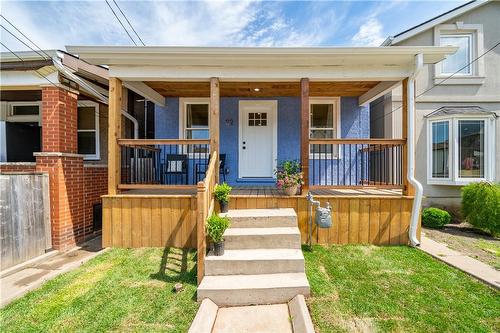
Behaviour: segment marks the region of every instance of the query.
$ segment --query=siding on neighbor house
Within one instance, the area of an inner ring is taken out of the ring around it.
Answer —
[[[239,117],[238,106],[240,100],[256,100],[256,98],[222,97],[220,104],[220,154],[226,154],[226,169],[230,169],[226,177],[228,184],[239,185],[250,184],[254,185],[265,184],[238,180],[238,129]],[[278,148],[277,153],[279,161],[300,159],[300,97],[276,97],[274,98],[260,98],[264,100],[278,100]],[[369,107],[359,107],[357,97],[341,97],[341,138],[368,138],[370,133],[369,120]],[[179,139],[179,98],[174,98],[166,98],[166,107],[155,106],[155,138]],[[330,175],[332,166],[322,164],[322,173],[326,170]],[[355,174],[355,170],[346,168],[346,173]],[[318,169],[314,173],[315,177],[319,179]],[[335,164],[333,167],[336,174]]]

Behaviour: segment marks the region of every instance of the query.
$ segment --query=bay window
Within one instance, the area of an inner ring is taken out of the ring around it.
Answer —
[[[491,181],[494,177],[494,164],[495,160],[494,149],[495,136],[494,119],[488,116],[476,117],[459,115],[441,118],[428,120],[428,183],[432,184],[455,185],[463,185],[475,181]]]

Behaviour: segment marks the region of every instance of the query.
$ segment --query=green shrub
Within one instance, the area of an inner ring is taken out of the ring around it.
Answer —
[[[223,202],[228,203],[229,201],[229,195],[232,189],[232,187],[227,184],[225,182],[221,184],[216,184],[215,188],[214,189],[214,195],[216,199],[220,202]]]
[[[445,225],[450,223],[451,219],[451,215],[447,211],[437,208],[427,208],[423,210],[422,217],[422,224],[427,227],[434,228],[441,228]]]
[[[208,236],[212,239],[213,242],[218,243],[223,241],[223,236],[226,229],[230,227],[230,222],[229,218],[220,216],[216,214],[214,214],[208,218],[206,223]]]
[[[500,234],[500,184],[497,184],[485,182],[480,182],[478,183],[472,183],[462,188],[462,213],[467,222],[476,227],[490,232],[491,234],[496,235]]]

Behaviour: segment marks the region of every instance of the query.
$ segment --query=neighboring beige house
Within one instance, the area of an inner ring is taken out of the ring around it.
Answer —
[[[415,46],[450,45],[459,46],[459,51],[436,65],[425,65],[417,77],[416,86],[416,176],[423,186],[426,206],[441,206],[456,212],[459,208],[461,186],[472,182],[484,180],[500,182],[500,141],[500,121],[496,119],[500,114],[500,25],[500,1],[472,1],[465,4],[386,40],[382,46]],[[401,138],[401,128],[392,124],[400,124],[402,95],[400,86],[391,92],[371,103],[371,137]]]

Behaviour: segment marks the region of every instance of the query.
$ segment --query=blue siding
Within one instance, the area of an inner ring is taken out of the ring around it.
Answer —
[[[239,119],[238,104],[240,100],[248,100],[252,98],[222,97],[220,106],[221,110],[220,121],[220,149],[222,154],[226,154],[226,168],[229,172],[226,176],[227,182],[233,185],[249,183],[238,179],[238,127]],[[300,159],[300,97],[278,97],[276,98],[263,98],[268,100],[272,99],[278,101],[278,161],[289,159]],[[349,138],[369,138],[369,107],[359,107],[357,97],[341,97],[341,136]],[[156,106],[155,113],[155,124],[156,138],[166,138],[173,139],[179,137],[179,98],[166,98],[166,108]],[[333,161],[333,165],[327,165],[321,164],[322,174],[326,171],[327,175],[336,174],[337,161]],[[311,178],[314,172],[314,177],[318,181],[319,165],[313,172],[311,160]],[[351,173],[354,179],[356,172],[346,166],[345,173]],[[250,184],[266,184],[254,182]]]

